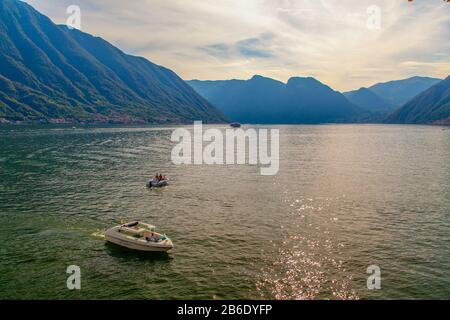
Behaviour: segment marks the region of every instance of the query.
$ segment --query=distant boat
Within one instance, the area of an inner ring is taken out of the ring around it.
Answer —
[[[173,248],[173,243],[166,235],[157,233],[155,232],[156,226],[136,221],[114,227],[106,231],[105,236],[106,240],[111,243],[134,250],[149,252],[167,252]]]
[[[230,126],[234,128],[240,128],[241,126],[241,124],[239,123],[231,123]]]

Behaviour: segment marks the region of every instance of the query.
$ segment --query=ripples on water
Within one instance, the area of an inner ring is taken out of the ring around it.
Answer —
[[[248,298],[291,299],[424,298],[449,298],[450,196],[450,131],[437,127],[408,126],[286,126],[280,127],[280,173],[273,177],[263,177],[256,166],[173,166],[170,161],[172,128],[41,128],[0,128],[0,255],[0,298],[45,298],[226,299]],[[120,221],[139,219],[156,224],[173,239],[176,248],[167,255],[139,255],[105,244],[103,232]],[[82,290],[74,293],[66,289],[66,267],[73,264],[80,265],[82,272]],[[366,285],[366,268],[371,265],[379,265],[382,271],[382,291],[368,291]],[[157,172],[167,173],[174,181],[167,189],[146,190],[145,181]]]

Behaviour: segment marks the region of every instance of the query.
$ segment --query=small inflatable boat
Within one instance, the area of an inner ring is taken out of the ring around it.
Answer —
[[[163,187],[168,185],[168,179],[162,180],[154,180],[156,179],[152,180],[147,183],[147,187],[151,188],[154,187],[158,188]]]
[[[152,225],[136,221],[114,227],[106,231],[105,236],[107,241],[114,244],[134,250],[149,252],[167,252],[173,248],[173,242],[164,234],[156,233],[156,227]]]

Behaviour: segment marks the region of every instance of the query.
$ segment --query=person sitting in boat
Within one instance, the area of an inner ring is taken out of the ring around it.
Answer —
[[[150,238],[148,235],[146,238],[145,237],[146,241],[157,242],[158,240],[154,233],[152,231]]]
[[[159,181],[162,181],[163,179],[163,177],[160,173],[159,177]]]

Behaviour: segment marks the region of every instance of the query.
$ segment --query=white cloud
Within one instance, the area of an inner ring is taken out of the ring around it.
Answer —
[[[154,62],[171,68],[185,79],[197,78],[205,79],[249,78],[254,74],[261,74],[285,81],[292,75],[313,76],[337,89],[348,90],[378,82],[418,75],[443,77],[450,74],[450,46],[449,42],[450,16],[450,5],[438,0],[417,1],[410,3],[405,0],[217,0],[136,0],[130,1],[108,0],[26,0],[33,6],[59,23],[65,23],[67,6],[74,4],[81,6],[83,31],[102,37],[130,53],[144,56]],[[381,10],[381,30],[371,30],[367,29],[367,7],[377,5]]]

